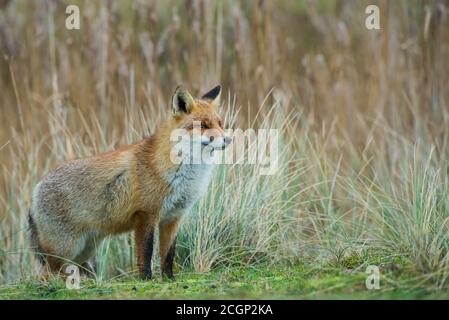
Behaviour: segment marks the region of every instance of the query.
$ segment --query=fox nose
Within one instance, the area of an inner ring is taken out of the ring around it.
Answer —
[[[228,136],[225,136],[224,139],[225,144],[228,145],[232,142],[232,138]]]
[[[207,140],[201,142],[203,146],[207,146],[208,145],[214,141],[214,136],[209,136]]]

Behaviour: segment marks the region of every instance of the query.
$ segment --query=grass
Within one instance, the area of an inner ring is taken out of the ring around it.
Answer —
[[[448,294],[444,292],[430,292],[422,288],[413,287],[412,283],[403,277],[403,272],[396,270],[383,274],[380,290],[367,290],[365,284],[366,275],[363,270],[351,268],[342,269],[327,266],[319,267],[315,265],[299,264],[292,266],[271,266],[255,264],[249,267],[218,268],[210,273],[183,272],[179,274],[175,282],[167,280],[163,281],[156,276],[152,281],[142,281],[138,279],[127,277],[101,282],[85,278],[81,279],[81,288],[77,290],[67,288],[64,281],[60,278],[44,283],[36,281],[25,281],[15,285],[0,288],[0,299],[406,299],[431,298],[448,299]]]
[[[157,268],[151,281],[143,281],[129,274],[104,281],[83,276],[80,283],[80,289],[68,289],[65,283],[65,277],[53,277],[45,281],[29,278],[13,285],[0,287],[0,299],[423,299],[449,299],[448,293],[422,286],[422,280],[407,260],[400,257],[386,258],[385,252],[371,250],[362,254],[342,256],[328,262],[306,260],[302,263],[274,265],[259,263],[243,266],[218,267],[209,272],[196,272],[192,270],[184,270],[176,274],[176,281],[161,279]],[[367,273],[365,268],[369,265],[377,265],[381,269],[379,288],[368,290],[366,286]]]
[[[203,298],[202,289],[216,297],[243,297],[340,298],[445,298],[449,283],[449,100],[447,63],[449,55],[449,19],[444,18],[448,3],[442,0],[346,1],[181,1],[120,2],[3,0],[0,12],[0,109],[0,298],[59,298],[172,297]],[[99,268],[96,282],[86,281],[83,291],[65,291],[62,278],[43,283],[38,281],[38,268],[29,248],[27,218],[33,187],[46,173],[65,160],[89,156],[135,142],[151,134],[169,113],[169,100],[174,87],[181,82],[198,96],[220,82],[224,87],[221,111],[228,128],[279,129],[279,168],[272,176],[260,176],[260,165],[219,165],[205,196],[197,203],[181,228],[176,259],[180,272],[176,283],[153,281],[146,283],[133,279],[135,265],[133,234],[107,238],[97,249]],[[81,30],[72,32],[64,28],[65,5],[77,3],[82,13]],[[364,28],[364,10],[367,4],[378,4],[381,14],[381,30],[374,31]],[[366,266],[377,265],[384,277],[379,291],[367,291],[364,284]]]

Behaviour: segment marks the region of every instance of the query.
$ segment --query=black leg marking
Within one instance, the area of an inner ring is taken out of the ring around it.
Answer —
[[[81,273],[82,274],[86,275],[88,278],[95,279],[96,277],[97,266],[95,257],[92,257],[92,258],[82,264]]]
[[[153,252],[154,233],[154,229],[152,227],[145,240],[144,249],[144,253],[143,251],[144,257],[143,274],[143,278],[146,279],[151,279],[152,276],[151,263]]]
[[[172,245],[171,245],[166,257],[165,262],[162,271],[163,275],[164,274],[170,279],[174,280],[173,269],[173,263],[175,255],[176,247],[176,237],[173,241]]]

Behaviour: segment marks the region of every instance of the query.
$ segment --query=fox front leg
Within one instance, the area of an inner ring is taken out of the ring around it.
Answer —
[[[159,224],[160,242],[160,251],[161,265],[162,277],[166,276],[170,279],[174,280],[173,269],[173,263],[175,255],[176,243],[176,237],[180,222],[180,218],[176,218],[168,221],[163,221]]]
[[[147,280],[152,279],[152,271],[151,264],[153,252],[154,235],[155,227],[154,223],[152,223],[143,217],[138,217],[135,233],[136,246],[137,250],[137,263],[139,268],[139,272],[142,279]]]

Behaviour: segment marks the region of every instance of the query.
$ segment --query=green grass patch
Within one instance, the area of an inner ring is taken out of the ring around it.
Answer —
[[[392,299],[437,298],[449,298],[449,294],[439,291],[432,291],[419,287],[419,282],[404,276],[400,265],[396,270],[385,269],[385,273],[381,274],[380,289],[376,290],[368,290],[365,285],[367,275],[363,270],[304,264],[297,264],[293,266],[284,265],[280,266],[259,265],[252,267],[222,268],[206,273],[182,272],[178,274],[177,281],[161,280],[157,273],[152,281],[143,281],[133,277],[129,277],[101,282],[83,278],[81,282],[81,289],[77,290],[67,289],[63,277],[57,278],[45,283],[37,280],[31,280],[23,281],[15,285],[0,287],[0,299]]]

